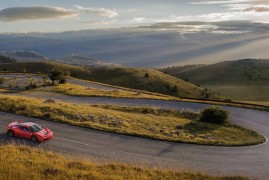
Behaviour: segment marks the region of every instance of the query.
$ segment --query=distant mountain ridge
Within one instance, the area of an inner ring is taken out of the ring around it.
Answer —
[[[75,55],[77,54],[72,54],[67,57],[62,59],[63,60],[58,60],[68,64],[76,65],[80,65],[90,67],[104,67],[109,66],[114,67],[118,67],[122,66],[120,64],[108,63],[103,62],[99,60],[97,60],[93,58],[83,56]]]
[[[32,51],[13,50],[11,51],[0,51],[0,55],[15,59],[22,62],[35,61],[42,61],[49,60],[49,58],[36,52]]]
[[[176,65],[176,66],[190,64],[204,64],[215,63],[227,60],[232,60],[251,57],[265,58],[269,58],[269,50],[268,46],[269,38],[268,34],[269,28],[268,24],[256,23],[249,21],[228,21],[223,22],[182,22],[158,23],[150,26],[126,28],[82,30],[51,33],[20,33],[0,34],[0,51],[21,50],[27,51],[31,50],[42,54],[53,59],[60,59],[67,56],[71,53],[102,60],[108,63],[115,63],[130,67],[149,67],[158,68]]]
[[[0,55],[3,57],[14,59],[20,62],[24,62],[43,61],[55,61],[68,64],[84,66],[91,67],[118,67],[122,66],[120,64],[108,63],[104,62],[100,60],[96,60],[96,59],[84,56],[81,56],[76,54],[72,54],[66,57],[59,59],[50,59],[50,58],[36,52],[32,51],[13,50],[11,51],[0,51]]]
[[[265,60],[257,59],[242,59],[244,60],[230,61],[226,61],[214,64],[208,65],[191,65],[175,67],[170,67],[162,69],[161,71],[174,76],[180,78],[187,80],[193,83],[211,83],[232,82],[265,81],[269,81],[269,60],[263,59]]]

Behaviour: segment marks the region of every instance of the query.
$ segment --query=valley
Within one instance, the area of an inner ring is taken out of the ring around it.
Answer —
[[[123,0],[93,0],[87,1],[12,0],[0,2],[0,180],[40,179],[59,180],[181,180],[267,180],[269,176],[269,38],[269,0],[153,0]]]
[[[230,155],[221,153],[218,149],[214,150],[214,145],[223,148],[235,148],[230,150],[231,154],[240,152],[239,146],[253,146],[254,151],[260,151],[259,146],[266,148],[267,141],[266,126],[261,126],[260,121],[264,122],[268,112],[243,109],[228,106],[233,106],[253,108],[257,107],[237,103],[233,104],[228,102],[221,96],[208,89],[205,89],[186,81],[149,68],[127,68],[123,67],[89,68],[51,62],[14,62],[0,64],[3,70],[0,74],[1,79],[0,102],[0,110],[7,113],[1,113],[3,117],[17,117],[21,119],[41,122],[51,127],[56,133],[55,139],[51,142],[46,142],[45,146],[40,145],[42,150],[48,150],[47,147],[54,152],[73,154],[80,154],[86,157],[90,157],[94,154],[101,158],[113,161],[117,156],[117,162],[124,163],[129,168],[125,163],[137,163],[141,161],[148,166],[159,164],[161,169],[168,165],[175,172],[174,168],[179,168],[183,164],[178,162],[179,159],[186,161],[183,167],[193,169],[192,163],[194,159],[187,158],[196,151],[200,151],[199,158],[209,158],[213,157],[200,152],[206,149],[218,154],[226,164],[230,164]],[[211,104],[219,105],[230,113],[231,124],[221,125],[207,123],[199,121],[200,112]],[[53,84],[47,75],[51,69],[57,69],[68,74],[65,84]],[[225,165],[223,172],[233,177],[237,174],[245,174],[246,172],[236,168],[237,164],[232,170]],[[214,175],[218,169],[212,167],[208,168],[202,167],[208,162],[206,161],[197,166],[198,170]],[[124,148],[125,144],[140,144],[141,148]],[[252,177],[261,176],[255,173],[260,171],[248,171],[247,175]],[[253,115],[260,118],[255,124],[249,117]],[[73,138],[65,132],[72,132],[77,131],[77,136]],[[178,156],[178,152],[185,152],[187,147],[189,152],[183,156]],[[177,88],[177,93],[166,87],[173,87],[173,83]],[[3,135],[2,142],[11,143]],[[121,145],[111,145],[119,143],[119,139],[124,139]],[[89,140],[88,136],[95,136],[96,140]],[[120,152],[126,155],[120,157],[115,155]],[[158,153],[151,149],[154,143],[154,148],[158,148]],[[255,164],[244,162],[249,167]],[[20,145],[22,140],[18,139],[16,144]],[[236,159],[242,163],[241,155]],[[207,98],[204,92],[211,93]],[[4,118],[5,122],[13,119]],[[191,172],[196,179],[195,171]],[[246,177],[239,176],[239,180]],[[250,148],[248,153],[253,153]],[[62,131],[60,127],[66,127]],[[269,107],[263,106],[264,110]],[[102,138],[110,137],[106,140]],[[135,81],[140,83],[133,84]],[[218,162],[216,158],[214,162]]]

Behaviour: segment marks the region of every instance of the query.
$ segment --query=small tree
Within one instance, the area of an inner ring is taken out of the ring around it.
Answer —
[[[227,111],[216,106],[212,106],[204,109],[200,112],[200,121],[205,122],[211,123],[214,124],[229,124],[229,115],[228,111]]]
[[[67,73],[59,70],[52,70],[51,72],[50,70],[49,77],[53,83],[54,84],[55,84],[55,80],[56,81],[61,84],[66,83],[66,77]]]
[[[170,85],[168,84],[164,84],[165,88],[169,90],[170,90]]]
[[[177,93],[178,95],[178,88],[175,84],[172,90],[172,93],[176,95]]]
[[[145,73],[144,77],[148,79],[149,78],[149,74],[147,73]]]

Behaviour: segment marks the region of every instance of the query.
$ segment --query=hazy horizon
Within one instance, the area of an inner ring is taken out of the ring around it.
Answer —
[[[92,0],[88,1],[82,0],[51,1],[39,0],[40,1],[28,0],[14,0],[10,1],[1,2],[0,7],[0,33],[4,33],[47,32],[60,32],[74,30],[108,28],[134,27],[154,24],[164,22],[175,22],[196,21],[207,22],[245,20],[256,22],[269,23],[269,2],[265,0],[228,0],[224,1],[220,0],[180,0],[182,1],[170,0],[165,1],[159,0],[150,0],[146,1],[140,0],[135,1],[127,0],[112,0],[108,1]]]
[[[171,0],[164,1],[160,0],[135,1],[127,0],[114,0],[108,1],[98,0],[84,1],[86,0],[49,1],[41,0],[37,1],[31,0],[13,0],[0,3],[0,51],[20,50],[29,51],[35,51],[51,58],[62,58],[72,54],[76,54],[103,60],[106,62],[123,64],[127,66],[152,67],[192,64],[205,64],[247,58],[269,58],[269,2],[265,0]]]

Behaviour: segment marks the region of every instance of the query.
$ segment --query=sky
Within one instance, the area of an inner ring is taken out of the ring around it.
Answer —
[[[59,32],[73,30],[109,28],[132,27],[142,26],[165,22],[182,22],[189,21],[212,22],[223,21],[246,20],[262,23],[269,23],[269,0],[8,0],[0,0],[0,33],[17,33],[40,32]]]

